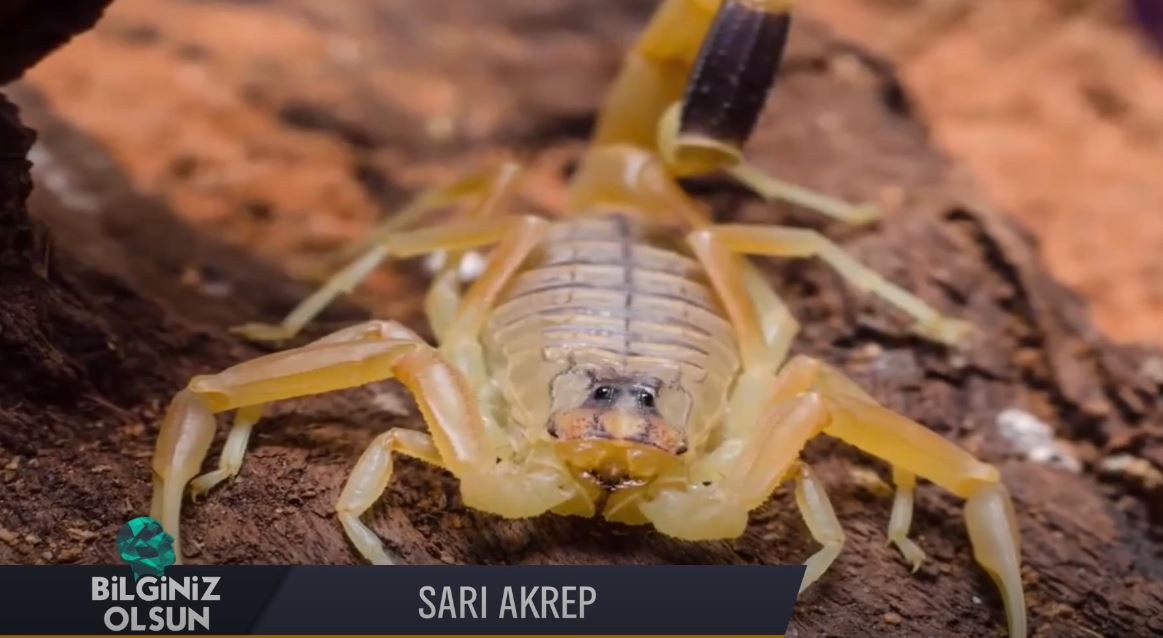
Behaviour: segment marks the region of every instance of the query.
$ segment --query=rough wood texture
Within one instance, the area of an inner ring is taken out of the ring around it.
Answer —
[[[867,229],[823,228],[868,263],[947,311],[973,321],[983,335],[966,354],[953,354],[908,336],[898,316],[845,286],[814,261],[764,265],[806,326],[797,349],[839,364],[888,405],[933,427],[1001,467],[1015,498],[1024,537],[1025,577],[1034,636],[1147,636],[1163,634],[1163,491],[1163,357],[1110,343],[1084,320],[1079,300],[1044,274],[1032,238],[990,208],[932,147],[891,72],[812,23],[795,26],[784,77],[749,152],[782,176],[853,198],[876,198],[895,210],[887,220]],[[250,236],[266,258],[312,259],[270,237],[304,231],[261,216],[250,199],[228,195],[227,216],[205,224],[184,213],[179,194],[189,174],[144,195],[132,173],[135,159],[106,129],[85,130],[42,94],[23,85],[12,90],[42,135],[38,176],[68,175],[73,191],[48,180],[32,199],[57,244],[5,238],[0,314],[0,563],[113,562],[116,527],[148,509],[150,452],[160,410],[190,375],[223,367],[260,351],[227,336],[223,326],[260,317],[274,320],[307,290],[229,239]],[[528,206],[552,204],[591,121],[599,93],[653,2],[624,3],[603,12],[580,0],[509,2],[502,13],[451,0],[359,3],[366,15],[334,15],[306,0],[241,6],[174,4],[178,13],[155,12],[109,23],[104,38],[131,38],[145,66],[159,50],[187,57],[193,45],[174,34],[171,18],[196,35],[200,11],[232,12],[276,27],[290,20],[307,35],[347,37],[366,46],[360,66],[321,77],[297,59],[266,52],[261,64],[229,66],[224,43],[201,42],[196,62],[220,73],[216,89],[245,101],[260,125],[237,142],[261,160],[264,143],[306,129],[344,151],[337,161],[380,207],[399,203],[419,170],[421,184],[441,179],[503,147],[536,154]],[[184,525],[189,559],[199,563],[352,563],[357,560],[330,512],[342,482],[362,447],[388,426],[421,426],[412,403],[390,382],[285,404],[258,428],[240,478],[187,507]],[[930,558],[914,576],[884,540],[891,500],[882,465],[839,444],[821,439],[807,454],[827,482],[850,541],[832,571],[800,601],[791,635],[1001,636],[1004,619],[992,585],[973,564],[958,502],[930,485],[921,487],[913,531]],[[461,507],[455,482],[442,472],[407,459],[369,521],[407,561],[417,563],[766,563],[802,561],[814,548],[785,490],[756,512],[749,533],[735,542],[683,544],[647,531],[576,519],[499,520]],[[474,90],[475,127],[442,143],[426,137],[410,81],[428,74],[462,73]],[[423,272],[402,264],[329,318],[349,322],[373,309],[424,329],[418,314]],[[692,184],[723,219],[818,224],[809,214],[755,201],[720,183]],[[1057,463],[1037,462],[998,426],[998,415],[1014,407],[1049,423],[1063,448]],[[0,173],[0,206],[7,229],[25,225],[26,163],[5,158]],[[4,102],[0,154],[19,157],[32,141]],[[459,36],[483,46],[471,59],[450,43]],[[376,70],[396,69],[398,83],[370,83]],[[87,215],[77,214],[79,192],[100,204]],[[175,285],[192,263],[200,285]],[[158,147],[155,155],[172,160],[181,150]],[[357,218],[348,230],[355,234],[373,220]]]

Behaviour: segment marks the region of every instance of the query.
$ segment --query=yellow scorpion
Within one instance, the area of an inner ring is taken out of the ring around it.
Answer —
[[[185,490],[199,495],[239,472],[251,429],[268,403],[395,378],[412,393],[428,430],[393,429],[378,436],[357,461],[336,503],[337,518],[357,551],[370,562],[389,565],[397,560],[360,518],[386,490],[397,452],[443,468],[457,478],[465,506],[509,518],[555,514],[603,518],[626,524],[649,524],[665,535],[693,541],[736,538],[744,532],[750,514],[787,480],[793,482],[796,504],[820,549],[807,559],[801,592],[826,572],[846,539],[822,484],[800,457],[805,445],[820,433],[835,437],[889,463],[896,488],[888,536],[915,570],[925,555],[908,537],[916,478],[923,478],[965,499],[965,518],[976,559],[1001,589],[1011,638],[1026,636],[1026,613],[1020,573],[1020,542],[1012,504],[997,469],[911,419],[888,410],[833,366],[806,356],[788,357],[799,325],[749,257],[818,257],[858,289],[877,295],[911,317],[922,336],[948,344],[963,343],[968,329],[885,279],[812,230],[772,225],[719,224],[680,187],[679,178],[722,172],[769,200],[782,199],[852,223],[865,221],[877,214],[767,176],[746,162],[743,152],[778,72],[790,28],[789,0],[664,0],[637,41],[605,99],[590,144],[568,183],[568,204],[546,217],[512,214],[505,209],[521,171],[514,162],[422,193],[369,237],[360,254],[277,325],[251,324],[236,329],[251,339],[279,341],[293,337],[339,295],[352,289],[385,260],[444,254],[425,300],[426,315],[439,344],[433,347],[397,321],[376,320],[348,327],[301,347],[273,352],[211,375],[196,376],[170,403],[156,444],[152,514],[174,538],[180,561],[180,511]],[[216,412],[237,411],[217,469],[198,476],[216,432]],[[471,200],[451,224],[423,224],[429,212]],[[474,250],[486,252],[482,270],[466,282],[460,262]]]

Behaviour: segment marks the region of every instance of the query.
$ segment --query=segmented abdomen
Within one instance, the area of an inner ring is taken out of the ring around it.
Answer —
[[[531,374],[538,360],[546,364],[572,358],[599,362],[629,377],[657,372],[660,379],[680,370],[686,383],[728,382],[738,363],[734,334],[699,262],[651,239],[627,217],[615,215],[557,222],[544,242],[508,286],[485,328],[484,343],[492,361],[511,370],[518,361],[523,374]]]

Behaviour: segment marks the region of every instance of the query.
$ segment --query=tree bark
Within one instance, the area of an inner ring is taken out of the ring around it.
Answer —
[[[713,179],[689,185],[724,220],[791,223],[819,228],[880,272],[944,310],[972,322],[981,334],[966,353],[954,353],[911,336],[895,311],[855,291],[814,260],[762,263],[805,327],[795,349],[840,365],[879,399],[998,465],[1013,494],[1023,535],[1024,573],[1033,636],[1153,636],[1163,632],[1163,354],[1111,342],[1089,324],[1082,301],[1044,273],[1035,239],[978,195],[970,180],[933,147],[890,68],[813,23],[796,23],[784,72],[749,154],[781,177],[852,199],[873,198],[892,213],[867,229],[825,225],[805,211],[760,202]],[[26,215],[30,184],[26,155],[34,139],[8,101],[0,102],[0,207],[5,233],[0,248],[0,561],[8,563],[116,562],[113,538],[122,522],[148,511],[152,446],[162,408],[191,375],[218,370],[264,351],[228,335],[226,326],[256,319],[275,320],[310,288],[300,275],[323,261],[317,246],[301,247],[309,229],[278,226],[289,205],[273,200],[273,222],[249,198],[227,193],[227,212],[213,223],[191,215],[179,195],[197,175],[177,170],[169,183],[145,190],[118,130],[98,129],[60,103],[49,80],[10,87],[41,136],[34,222]],[[342,151],[336,162],[377,207],[390,208],[421,183],[434,183],[509,148],[528,156],[533,168],[525,206],[552,206],[586,136],[603,88],[654,2],[602,7],[581,0],[523,1],[487,8],[449,0],[420,3],[365,2],[341,15],[312,2],[184,6],[189,31],[172,30],[161,12],[127,10],[97,27],[101,47],[143,46],[142,58],[201,65],[215,73],[215,91],[246,103],[256,123],[237,143],[256,158],[282,135],[318,137]],[[411,400],[393,382],[280,404],[257,429],[240,476],[184,509],[185,552],[192,563],[359,563],[331,511],[341,485],[363,447],[389,426],[423,427]],[[913,534],[929,558],[915,575],[884,541],[891,501],[884,463],[822,438],[806,454],[826,482],[850,541],[831,571],[800,600],[790,635],[1001,636],[1005,619],[992,584],[974,565],[957,500],[928,484],[920,487]],[[511,522],[465,509],[449,474],[403,459],[388,492],[366,519],[408,563],[784,563],[801,561],[815,549],[785,489],[756,512],[747,534],[733,542],[682,543],[645,529],[554,516]],[[327,67],[322,75],[293,48],[259,52],[251,66],[231,65],[224,41],[203,38],[191,16],[293,23],[300,36],[356,43],[364,56],[355,67]],[[306,336],[373,313],[402,320],[428,335],[419,314],[425,272],[407,264],[393,266]],[[440,100],[416,100],[418,78],[436,77],[473,87],[470,123],[451,136],[432,135],[424,119],[442,114]],[[1044,423],[1053,434],[1053,453],[1013,435],[1013,410]],[[61,185],[62,174],[98,204],[94,213]],[[188,152],[178,143],[155,151],[176,161]],[[280,257],[301,265],[293,277],[280,272]],[[360,217],[348,225],[353,236],[375,220]],[[452,44],[459,37],[475,43],[472,57]],[[106,60],[94,59],[88,72],[98,77]]]

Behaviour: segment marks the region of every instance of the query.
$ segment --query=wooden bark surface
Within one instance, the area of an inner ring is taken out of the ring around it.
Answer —
[[[725,220],[792,223],[820,228],[873,267],[948,312],[972,321],[982,335],[966,353],[952,353],[910,336],[894,311],[849,288],[816,261],[763,262],[805,328],[795,349],[841,365],[879,399],[999,465],[1015,499],[1024,542],[1024,570],[1033,636],[1150,636],[1163,634],[1163,355],[1112,343],[1088,323],[1081,300],[1045,275],[1034,239],[976,195],[972,184],[928,143],[924,127],[889,68],[834,37],[820,24],[797,22],[783,77],[749,153],[782,177],[853,199],[870,198],[891,208],[888,218],[866,229],[841,228],[786,206],[764,204],[713,180],[690,185]],[[260,202],[227,190],[214,195],[225,212],[212,223],[181,197],[192,176],[179,171],[158,188],[142,188],[132,145],[70,112],[42,83],[7,87],[22,111],[0,102],[0,211],[4,223],[0,283],[0,563],[115,562],[115,529],[148,509],[152,445],[161,409],[191,375],[213,371],[264,351],[227,335],[225,326],[255,319],[275,320],[311,287],[303,274],[324,261],[277,195]],[[144,10],[113,14],[74,47],[137,47],[143,64],[198,64],[214,77],[214,99],[243,100],[254,123],[236,142],[256,158],[295,142],[325,145],[325,159],[383,212],[417,189],[509,149],[526,155],[533,167],[525,206],[552,206],[589,129],[599,97],[653,2],[514,1],[499,7],[443,0],[414,3],[378,1],[340,9],[289,0],[275,3],[145,3],[175,7],[174,15]],[[915,575],[884,541],[891,501],[884,464],[823,438],[807,454],[827,484],[850,541],[830,573],[799,602],[791,636],[1001,636],[1005,620],[992,584],[974,565],[957,500],[928,484],[920,488],[913,530],[929,559]],[[286,402],[258,427],[240,477],[186,508],[183,529],[190,563],[357,563],[331,507],[358,454],[376,434],[392,426],[422,427],[413,404],[395,384],[387,382],[352,391]],[[757,511],[746,535],[734,542],[682,543],[645,529],[554,516],[510,522],[464,509],[453,478],[418,462],[401,460],[392,486],[367,520],[409,563],[797,563],[815,550],[786,489]],[[363,53],[358,65],[332,66],[296,57],[295,49],[231,52],[224,40],[196,40],[201,22],[236,19],[295,26],[297,37],[355,42]],[[397,318],[428,334],[418,312],[426,278],[417,264],[394,265],[304,338],[372,314]],[[450,137],[427,134],[423,79],[431,75],[472,88],[469,122]],[[1057,459],[1034,459],[998,420],[1014,408],[1049,424],[1061,448]],[[269,188],[326,201],[331,183],[287,184],[274,175]],[[34,138],[19,121],[38,130],[34,192],[24,157]],[[188,148],[158,146],[150,161],[177,161]],[[343,228],[353,237],[375,220],[356,215]],[[83,71],[99,78],[105,59],[94,58]],[[181,117],[211,117],[195,108]]]

